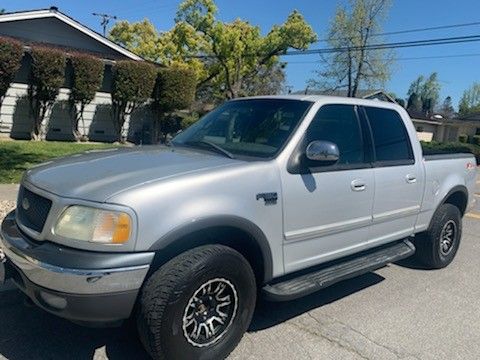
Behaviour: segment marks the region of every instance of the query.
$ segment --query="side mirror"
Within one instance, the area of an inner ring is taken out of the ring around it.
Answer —
[[[319,165],[332,165],[339,161],[340,154],[337,144],[327,141],[313,141],[307,146],[306,151],[306,155],[307,159],[320,163]]]

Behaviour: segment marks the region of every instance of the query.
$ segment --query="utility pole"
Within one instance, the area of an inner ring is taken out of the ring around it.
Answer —
[[[101,25],[103,28],[103,36],[106,36],[106,30],[108,23],[109,25],[110,20],[116,20],[117,18],[117,16],[106,14],[96,13],[92,13],[92,15],[100,17],[102,19],[101,21]]]

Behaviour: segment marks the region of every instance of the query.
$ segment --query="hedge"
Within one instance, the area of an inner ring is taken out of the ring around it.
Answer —
[[[473,144],[454,142],[441,143],[437,142],[421,142],[422,147],[424,155],[444,154],[453,153],[470,153],[474,154],[477,160],[477,163],[480,163],[480,146]]]
[[[195,72],[189,68],[177,67],[163,68],[159,69],[153,94],[153,111],[155,118],[152,135],[154,143],[158,142],[161,134],[165,142],[168,133],[178,131],[182,126],[183,121],[171,123],[171,117],[165,115],[174,111],[186,109],[190,107],[195,99],[196,85],[197,84]]]
[[[473,140],[473,144],[476,145],[480,146],[480,135],[474,135],[472,139]]]
[[[0,38],[0,103],[2,102],[15,76],[21,65],[21,61],[23,56],[23,47],[21,43],[15,40],[6,38]]]
[[[123,128],[127,115],[131,114],[137,107],[149,100],[154,88],[157,74],[156,67],[149,63],[125,60],[126,61],[118,61],[113,67],[112,102],[112,118],[114,127],[119,141],[124,141]]]
[[[466,134],[460,134],[458,138],[458,141],[461,143],[468,143],[468,135]]]
[[[28,94],[33,118],[33,124],[31,134],[33,140],[40,140],[44,138],[46,133],[47,124],[43,124],[47,112],[52,108],[61,86],[64,84],[65,75],[66,57],[64,52],[56,49],[40,47],[32,47],[31,53],[32,61],[32,72],[30,77]]]
[[[73,72],[73,82],[70,96],[70,100],[72,116],[72,131],[77,141],[80,140],[86,140],[85,127],[83,116],[85,106],[89,104],[94,98],[102,83],[104,67],[103,61],[91,55],[75,53],[71,55],[70,60]],[[79,130],[79,126],[80,120],[82,123],[82,131]]]

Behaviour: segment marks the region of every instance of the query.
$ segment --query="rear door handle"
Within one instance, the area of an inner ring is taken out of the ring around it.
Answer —
[[[416,183],[417,181],[417,180],[416,176],[412,174],[408,174],[407,176],[406,174],[406,182],[412,184],[412,183]]]
[[[364,180],[360,179],[356,179],[351,182],[351,189],[358,192],[360,191],[364,191],[366,188],[366,183]]]

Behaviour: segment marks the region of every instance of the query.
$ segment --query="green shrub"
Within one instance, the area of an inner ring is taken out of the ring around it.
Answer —
[[[476,145],[480,146],[480,135],[474,135],[472,139],[474,141],[472,141],[474,145]]]
[[[29,82],[29,87],[28,94],[33,120],[31,135],[33,140],[40,140],[44,139],[48,125],[43,123],[47,113],[52,109],[60,88],[64,83],[65,75],[66,55],[61,51],[56,49],[39,47],[33,47],[31,51],[32,63],[32,70]]]
[[[152,107],[155,116],[154,127],[152,134],[154,144],[158,142],[161,134],[165,141],[168,133],[172,132],[172,128],[166,115],[174,111],[186,109],[190,107],[194,101],[196,88],[196,79],[195,72],[187,68],[175,67],[163,68],[158,71],[153,97],[154,101]]]
[[[187,68],[182,68],[175,67],[171,68],[163,68],[159,70],[153,96],[155,102],[164,113],[176,110],[182,110],[190,107],[194,100],[196,88],[196,80],[195,73],[191,70]]]
[[[468,143],[468,135],[466,134],[460,134],[458,138],[458,141],[461,143]]]
[[[16,40],[5,38],[0,38],[0,106],[15,76],[21,65],[21,61],[24,53],[22,44]]]
[[[480,146],[476,145],[457,142],[449,142],[445,143],[433,142],[421,142],[422,147],[424,155],[444,154],[453,153],[470,153],[474,154],[477,160],[477,163],[480,163]]]
[[[113,67],[112,102],[112,118],[114,127],[119,141],[123,142],[126,136],[123,133],[126,116],[130,114],[139,106],[147,101],[150,97],[153,91],[157,74],[156,68],[151,64],[146,62],[128,61],[118,61]]]
[[[99,59],[90,55],[82,54],[72,54],[70,60],[73,72],[73,83],[70,96],[70,100],[72,116],[72,131],[77,141],[86,139],[84,119],[83,116],[85,106],[89,104],[94,98],[96,93],[100,88],[102,83],[103,77],[104,66],[103,62]],[[79,130],[79,123],[82,122],[82,131]]]
[[[200,116],[199,115],[198,113],[194,112],[192,113],[190,113],[182,118],[181,123],[181,130],[183,130],[189,127],[198,121]]]

